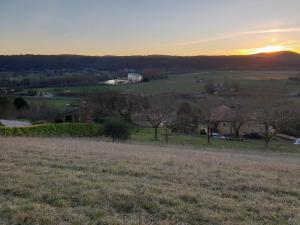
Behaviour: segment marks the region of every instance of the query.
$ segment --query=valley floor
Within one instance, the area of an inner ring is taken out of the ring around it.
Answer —
[[[165,147],[101,142],[95,139],[30,138],[0,138],[0,224],[56,225],[65,224],[107,224],[111,225],[124,224],[187,224],[194,225],[205,224],[236,225],[287,224],[296,225],[300,224],[300,154],[291,154],[250,151],[221,151],[205,149],[195,150],[177,147]]]

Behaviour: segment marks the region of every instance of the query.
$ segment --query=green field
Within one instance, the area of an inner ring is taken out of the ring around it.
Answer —
[[[64,111],[72,108],[72,105],[79,105],[81,99],[77,96],[83,96],[86,94],[101,93],[107,91],[117,91],[126,94],[134,94],[138,95],[142,94],[146,95],[153,94],[169,93],[200,94],[204,92],[204,85],[207,80],[211,80],[215,82],[225,82],[229,83],[238,82],[239,84],[240,90],[247,90],[251,91],[255,88],[263,87],[266,85],[276,87],[285,94],[293,94],[300,93],[300,82],[288,80],[289,77],[299,73],[295,71],[202,71],[204,72],[189,73],[185,74],[169,75],[169,79],[153,80],[149,82],[138,84],[129,84],[114,86],[101,84],[70,87],[55,87],[47,88],[29,89],[21,91],[23,94],[30,90],[42,90],[53,94],[56,96],[51,98],[39,97],[27,97],[28,103],[33,103],[46,104],[52,108]],[[64,96],[60,97],[60,93],[70,93],[69,97]],[[295,101],[300,101],[299,98],[294,98]]]
[[[294,141],[288,141],[277,138],[272,141],[271,142],[267,151],[264,146],[264,140],[252,140],[236,141],[214,139],[212,138],[210,144],[207,144],[207,137],[204,135],[187,135],[175,134],[168,131],[168,144],[178,146],[186,146],[198,148],[202,148],[221,149],[234,149],[253,150],[264,151],[287,152],[293,152],[300,153],[300,147],[292,144]],[[131,139],[138,142],[165,145],[166,142],[165,129],[159,129],[158,133],[159,135],[159,140],[157,141],[154,140],[154,129],[150,128],[140,128],[138,132],[136,130],[132,132]]]
[[[176,93],[199,93],[203,92],[204,81],[211,80],[218,82],[229,82],[238,81],[241,89],[246,88],[250,88],[267,85],[265,84],[278,86],[287,92],[300,92],[300,87],[299,82],[287,80],[289,77],[298,73],[294,71],[209,71],[203,72],[192,73],[173,75],[169,75],[169,79],[155,80],[137,85],[135,84],[129,84],[114,86],[104,85],[100,84],[77,87],[49,88],[43,89],[53,93],[60,92],[67,90],[74,94],[100,93],[106,91],[117,91],[128,94],[154,94],[175,92]]]
[[[55,97],[51,98],[37,97],[26,97],[26,100],[33,103],[39,103],[41,104],[45,102],[50,106],[54,108],[61,108],[67,106],[67,105],[78,104],[79,100],[80,99],[75,98],[65,97]]]

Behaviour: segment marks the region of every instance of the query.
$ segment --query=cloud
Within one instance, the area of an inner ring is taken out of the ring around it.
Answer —
[[[185,46],[194,45],[202,43],[212,42],[229,39],[235,38],[248,35],[253,35],[277,33],[300,33],[300,27],[294,27],[290,28],[283,28],[273,29],[257,30],[241,32],[239,32],[228,34],[221,36],[209,38],[200,39],[192,41],[182,42],[177,43],[174,45],[181,46]]]

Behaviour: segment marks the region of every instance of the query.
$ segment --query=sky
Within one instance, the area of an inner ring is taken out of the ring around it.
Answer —
[[[21,54],[69,54],[92,55],[151,55],[155,54],[168,55],[224,55],[247,54],[287,50],[300,52],[300,0],[295,0],[0,0],[0,54],[4,55]]]

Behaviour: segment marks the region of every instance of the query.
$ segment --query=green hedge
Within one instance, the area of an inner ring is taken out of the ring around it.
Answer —
[[[48,124],[34,125],[29,127],[13,128],[0,127],[0,135],[5,136],[24,136],[33,137],[37,136],[46,137],[62,137],[66,136],[75,137],[91,137],[102,136],[104,132],[103,131],[103,125],[97,124],[72,123],[67,123],[63,124]]]

